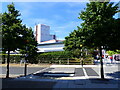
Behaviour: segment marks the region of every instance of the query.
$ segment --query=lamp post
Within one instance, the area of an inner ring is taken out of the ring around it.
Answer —
[[[101,75],[101,79],[104,79],[104,71],[103,66],[102,55],[102,51],[103,47],[101,45],[100,50],[100,58],[101,70],[100,68]]]
[[[25,65],[24,72],[24,76],[28,75],[27,74],[27,64],[28,66],[27,61],[28,53],[26,52],[25,59]],[[26,46],[26,50],[27,52],[28,50],[28,46]],[[24,41],[27,43],[30,41],[28,40]]]

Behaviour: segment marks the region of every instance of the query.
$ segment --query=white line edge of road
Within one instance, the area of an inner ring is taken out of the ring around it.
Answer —
[[[50,67],[47,67],[34,73],[32,74],[36,74],[41,72],[49,68]]]
[[[82,65],[52,65],[49,67],[76,67],[77,68],[82,67]],[[83,65],[84,68],[85,67],[99,67],[99,65]]]

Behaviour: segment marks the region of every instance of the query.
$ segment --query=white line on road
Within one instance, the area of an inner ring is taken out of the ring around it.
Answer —
[[[45,68],[34,73],[32,74],[36,74],[41,72],[49,68],[48,66],[47,68]]]
[[[86,68],[82,68],[85,75],[85,78],[89,78],[85,69]]]

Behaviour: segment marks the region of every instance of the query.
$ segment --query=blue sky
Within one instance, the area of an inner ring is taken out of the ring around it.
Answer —
[[[23,22],[22,23],[27,25],[28,27],[32,27],[34,31],[34,25],[39,23],[40,24],[44,24],[49,25],[51,29],[50,30],[51,34],[55,34],[57,37],[57,39],[62,39],[63,41],[64,37],[68,36],[70,32],[72,32],[75,28],[76,30],[78,25],[79,27],[82,22],[82,20],[78,19],[79,15],[82,9],[83,11],[86,6],[86,3],[88,2],[14,2],[15,6],[16,9],[20,11],[21,15],[20,18],[21,18]],[[11,3],[9,2],[6,2],[2,3],[2,12],[8,11],[7,10],[7,5]]]

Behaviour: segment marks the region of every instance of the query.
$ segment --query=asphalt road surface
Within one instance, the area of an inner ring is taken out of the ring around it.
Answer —
[[[24,75],[24,67],[10,67],[10,74],[16,75],[20,75],[18,74],[23,75]],[[47,67],[27,67],[27,75],[33,73],[34,73],[43,69]],[[0,74],[4,74],[2,75],[6,74],[6,67],[0,67],[0,70],[2,70],[2,73]]]

